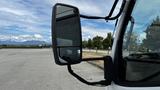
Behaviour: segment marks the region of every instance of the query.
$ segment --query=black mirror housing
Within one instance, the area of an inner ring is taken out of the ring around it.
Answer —
[[[78,8],[73,6],[68,5],[59,3],[58,3],[53,7],[52,18],[52,44],[54,56],[56,64],[61,65],[68,65],[77,64],[81,62],[82,60],[82,39],[81,32],[80,17]]]

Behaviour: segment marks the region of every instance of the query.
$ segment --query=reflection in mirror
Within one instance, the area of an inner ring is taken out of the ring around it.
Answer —
[[[77,8],[75,7],[70,6],[61,4],[56,4],[54,10],[55,8],[55,11],[54,16],[55,20],[53,24],[54,28],[52,31],[53,31],[53,42],[54,54],[56,62],[56,63],[61,65],[72,64],[80,63],[81,61],[81,54],[82,50],[81,45],[81,32],[80,23],[79,12]]]

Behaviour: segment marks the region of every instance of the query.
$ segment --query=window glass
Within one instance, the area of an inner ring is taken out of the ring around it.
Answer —
[[[160,6],[160,0],[137,0],[137,2],[135,8],[133,9],[132,16],[134,20],[134,24],[130,22],[127,27],[123,40],[123,57],[126,63],[126,80],[131,81],[160,81],[160,9],[159,4]],[[132,28],[133,24],[135,26]]]

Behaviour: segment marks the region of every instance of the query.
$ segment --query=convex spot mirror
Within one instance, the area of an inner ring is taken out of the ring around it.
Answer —
[[[52,43],[54,55],[55,60],[56,64],[61,65],[66,65],[77,64],[81,62],[82,60],[82,39],[81,32],[80,17],[78,8],[77,8],[73,6],[57,3],[53,8],[52,17]]]

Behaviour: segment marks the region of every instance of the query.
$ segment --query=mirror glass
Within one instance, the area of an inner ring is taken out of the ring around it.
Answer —
[[[72,64],[76,64],[81,62],[81,56],[82,51],[81,42],[82,42],[80,21],[79,12],[77,8],[72,6],[61,4],[56,4],[54,7],[53,18],[54,18],[52,22],[53,22],[52,25],[53,25],[52,32],[53,45],[54,53],[55,60],[57,64],[62,65]]]

